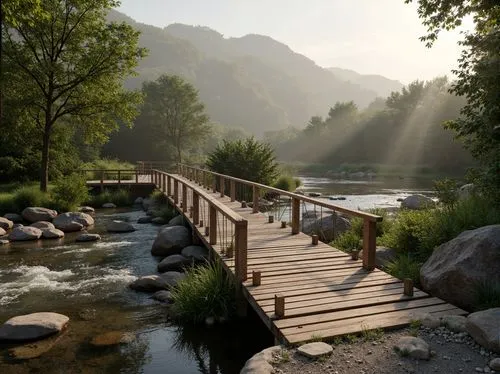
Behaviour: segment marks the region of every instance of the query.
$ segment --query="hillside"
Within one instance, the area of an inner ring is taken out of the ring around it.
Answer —
[[[149,48],[149,56],[142,61],[138,69],[139,75],[125,82],[128,88],[139,88],[144,80],[153,80],[163,73],[178,74],[190,81],[199,90],[201,99],[206,105],[208,113],[213,121],[232,126],[240,126],[257,135],[262,135],[265,131],[282,129],[291,126],[303,127],[313,115],[326,115],[329,107],[334,105],[336,101],[353,101],[361,107],[366,107],[378,96],[386,91],[386,85],[379,91],[376,81],[367,78],[355,80],[349,80],[317,65],[310,59],[293,51],[286,45],[266,36],[258,35],[247,35],[240,38],[224,38],[222,34],[206,27],[197,27],[179,24],[173,24],[163,29],[135,22],[133,19],[119,12],[114,11],[109,14],[109,19],[117,21],[125,21],[141,31],[140,45]],[[383,85],[390,80],[380,77]]]

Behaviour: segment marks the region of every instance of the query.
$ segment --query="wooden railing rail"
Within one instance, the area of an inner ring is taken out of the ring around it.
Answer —
[[[247,279],[247,254],[248,222],[240,215],[214,198],[201,187],[197,187],[182,177],[178,176],[159,170],[153,170],[152,180],[155,185],[168,196],[178,209],[187,214],[189,213],[195,226],[201,228],[205,225],[205,232],[211,245],[219,244],[226,256],[231,257],[234,255],[235,273],[238,280],[243,281]],[[202,214],[208,210],[206,220],[202,220]],[[232,227],[226,227],[230,223]]]
[[[298,234],[300,231],[300,204],[303,202],[332,210],[334,212],[338,211],[351,216],[358,217],[363,219],[363,265],[366,270],[373,270],[375,267],[376,243],[376,227],[377,223],[382,221],[383,217],[373,214],[343,207],[327,202],[310,197],[254,182],[238,178],[183,164],[178,164],[178,172],[184,177],[197,182],[206,188],[212,188],[213,192],[220,192],[221,196],[224,196],[226,191],[226,180],[230,183],[230,197],[233,202],[236,198],[236,183],[239,183],[252,189],[252,208],[254,213],[259,212],[259,200],[260,192],[264,191],[268,191],[291,198],[291,228],[292,234]],[[219,185],[219,191],[216,189]]]

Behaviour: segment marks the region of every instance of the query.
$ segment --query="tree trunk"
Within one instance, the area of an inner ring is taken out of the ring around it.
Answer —
[[[42,154],[41,168],[40,181],[40,191],[47,192],[49,172],[49,160],[50,132],[50,128],[46,127],[44,133],[43,139]]]

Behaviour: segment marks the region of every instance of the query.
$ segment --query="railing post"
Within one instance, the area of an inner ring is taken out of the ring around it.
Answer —
[[[197,192],[193,190],[193,223],[194,225],[198,225],[199,223],[199,196]]]
[[[220,196],[223,197],[225,196],[225,181],[224,176],[220,176],[219,182],[220,184]]]
[[[253,201],[252,212],[254,213],[258,213],[259,211],[259,189],[258,187],[254,185],[253,188]]]
[[[376,222],[368,218],[364,218],[363,237],[363,266],[366,270],[370,271],[375,268],[376,244]]]
[[[187,193],[187,189],[186,184],[183,183],[182,186],[182,208],[183,212],[187,212],[188,210]]]
[[[213,245],[217,244],[217,211],[215,207],[211,205],[210,204],[209,211],[209,244]]]
[[[292,197],[292,234],[298,234],[300,231],[300,200],[294,197],[293,199]]]
[[[102,193],[104,189],[104,170],[102,170],[101,172],[100,185],[100,189]]]
[[[235,251],[235,273],[236,277],[239,281],[243,281],[247,280],[247,257],[248,235],[248,221],[244,220],[235,223],[235,241],[234,245]]]
[[[122,171],[118,170],[118,185],[122,184],[121,183],[121,172]]]
[[[151,183],[154,183],[154,173],[153,169],[150,169]]]
[[[212,192],[215,193],[217,192],[217,178],[214,176],[212,183]]]
[[[138,169],[136,169],[135,172],[135,183],[138,184],[139,180],[139,176]]]
[[[171,179],[170,175],[167,175],[167,196],[171,196],[172,195],[171,192]]]
[[[174,179],[174,202],[177,206],[179,202],[179,183],[177,179]]]
[[[236,199],[236,183],[235,181],[231,179],[230,182],[230,194],[231,202],[234,202]]]
[[[162,173],[162,190],[165,194],[166,190],[166,174]]]

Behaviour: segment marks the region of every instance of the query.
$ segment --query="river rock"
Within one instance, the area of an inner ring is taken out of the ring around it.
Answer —
[[[52,221],[57,215],[57,211],[41,207],[26,207],[22,212],[22,217],[27,221],[31,223],[42,221]]]
[[[499,371],[500,371],[500,358],[494,358],[489,362],[489,366],[492,370]]]
[[[14,223],[22,223],[23,221],[23,220],[22,216],[16,213],[7,213],[2,217],[13,222]],[[1,222],[1,218],[0,220]]]
[[[151,220],[152,223],[158,225],[162,225],[166,223],[165,219],[162,217],[156,217]]]
[[[135,205],[142,205],[144,199],[141,197],[137,197],[134,202]]]
[[[168,222],[168,225],[171,226],[184,226],[184,219],[182,215],[177,215]]]
[[[205,260],[209,258],[209,253],[207,248],[199,246],[196,246],[192,245],[194,246],[189,246],[182,249],[181,254],[185,257],[193,259],[198,262],[206,261]]]
[[[8,240],[4,239],[0,239],[0,246],[9,244],[11,242]]]
[[[55,229],[55,227],[53,223],[45,221],[39,221],[34,223],[33,223],[29,226],[34,227],[35,227],[41,230],[48,229]]]
[[[4,229],[0,227],[0,237],[1,237],[7,234],[7,233]]]
[[[149,208],[153,203],[152,199],[148,198],[144,198],[142,203],[142,207],[144,211],[147,211]]]
[[[76,242],[92,242],[101,240],[101,236],[98,234],[81,233],[76,239]]]
[[[417,195],[412,195],[405,198],[401,203],[401,207],[407,209],[416,210],[430,208],[435,206],[435,202],[430,198],[420,194],[415,194]]]
[[[158,291],[153,294],[152,298],[158,301],[168,303],[172,303],[173,301],[171,292],[166,290],[160,290],[162,291]]]
[[[14,222],[4,217],[0,217],[0,228],[4,229],[5,230],[9,230],[13,228]]]
[[[111,331],[112,332],[107,332],[94,337],[90,343],[94,346],[102,347],[105,346],[110,346],[122,344],[128,344],[134,341],[136,337],[135,334],[129,332]]]
[[[150,216],[143,216],[145,217],[140,217],[137,221],[138,224],[146,224],[151,223],[153,218]]]
[[[154,275],[144,276],[139,278],[130,284],[129,287],[137,291],[148,292],[154,292],[160,290],[165,290],[175,286],[180,281],[185,278],[185,274],[177,272],[167,272],[160,275]]]
[[[422,339],[417,337],[409,336],[404,336],[399,339],[394,347],[400,354],[404,356],[408,355],[410,357],[415,359],[426,360],[430,359],[430,349],[428,344]]]
[[[114,203],[108,202],[110,203],[104,203],[102,206],[102,208],[108,209],[112,209],[117,207]]]
[[[13,317],[4,323],[0,328],[0,340],[15,341],[35,340],[60,332],[67,324],[70,318],[61,314],[49,312],[41,312],[39,313],[35,313]]]
[[[272,346],[274,347],[267,348],[256,354],[246,361],[245,365],[240,372],[240,374],[271,374],[275,372],[272,363],[274,360],[274,356],[278,354],[283,348],[280,346]]]
[[[377,267],[382,268],[386,267],[388,263],[389,263],[396,259],[397,255],[397,251],[395,249],[384,247],[376,247],[376,256],[375,260],[376,264]],[[363,251],[362,249],[359,253],[359,258],[362,259],[363,257]]]
[[[23,227],[18,227],[14,229],[10,232],[9,237],[8,237],[10,241],[26,241],[35,240],[39,239],[42,235],[42,231],[39,229],[34,227],[26,226],[21,226]]]
[[[318,358],[327,355],[332,354],[333,350],[332,346],[326,343],[322,342],[312,342],[314,343],[309,343],[301,345],[297,350],[297,352],[309,358]]]
[[[458,189],[458,195],[459,199],[466,199],[470,197],[470,196],[474,194],[476,189],[474,184],[473,183],[469,183],[462,186]]]
[[[40,357],[45,353],[49,351],[62,337],[64,333],[41,340],[20,346],[12,348],[8,350],[9,356],[17,360],[27,360]]]
[[[13,225],[13,229],[17,228],[18,227],[23,227],[24,225],[20,223],[16,223]]]
[[[54,228],[48,228],[42,230],[42,238],[47,239],[57,239],[62,238],[65,236],[64,232],[58,229]]]
[[[72,227],[74,222],[78,223],[84,227],[88,227],[89,226],[94,225],[94,221],[93,217],[86,213],[80,212],[67,212],[69,213],[64,213],[57,216],[53,221],[55,227],[59,229],[67,232],[68,228]]]
[[[78,211],[84,213],[90,214],[95,213],[95,209],[93,207],[87,206],[83,206],[79,208]]]
[[[485,348],[497,353],[500,353],[500,307],[486,310],[473,313],[468,316],[466,325],[467,331],[474,339],[479,344]]]
[[[327,215],[322,218],[314,219],[303,219],[302,232],[308,235],[317,234],[322,241],[329,242],[333,240],[343,233],[349,230],[351,226],[350,221],[338,215],[335,214],[331,215]]]
[[[463,316],[455,315],[448,315],[442,317],[442,324],[452,331],[458,333],[467,331],[466,325],[467,321],[467,318]]]
[[[161,261],[158,265],[158,272],[163,273],[169,271],[179,271],[183,270],[186,266],[190,265],[192,261],[184,256],[178,254],[174,254],[167,257]]]
[[[423,288],[430,293],[447,301],[467,309],[473,309],[475,301],[477,284],[488,283],[500,283],[500,262],[497,257],[500,252],[500,225],[491,225],[472,230],[466,231],[450,241],[443,244],[435,249],[429,259],[425,262],[420,271],[420,278]]]
[[[123,233],[131,232],[135,231],[135,229],[133,225],[127,222],[116,220],[113,221],[108,223],[106,228],[108,232]]]
[[[151,252],[153,256],[161,256],[165,257],[174,254],[179,254],[183,249],[191,244],[191,237],[189,233],[188,229],[182,226],[172,226],[163,228],[158,234],[153,244]]]

